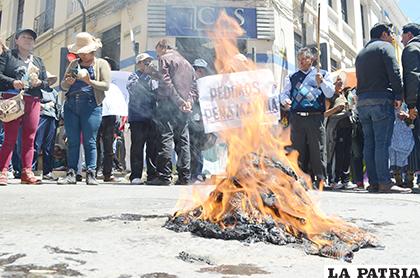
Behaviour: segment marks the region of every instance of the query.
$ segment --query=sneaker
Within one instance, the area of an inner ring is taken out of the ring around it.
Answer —
[[[14,177],[15,179],[14,174],[12,170],[8,170],[10,171],[7,171],[7,178],[10,179],[14,179]]]
[[[413,188],[414,186],[414,172],[410,171],[408,171],[406,177],[406,186],[404,187],[409,188]]]
[[[363,182],[357,182],[356,185],[357,185],[357,189],[364,190],[365,190],[365,187]]]
[[[74,170],[73,169],[69,169],[65,177],[62,177],[58,179],[57,184],[63,184],[61,185],[68,184],[77,184],[76,175]]]
[[[381,193],[404,193],[402,194],[412,193],[412,190],[409,188],[405,188],[395,185],[390,184],[384,185],[383,184],[378,186],[378,192]]]
[[[76,177],[76,181],[78,182],[82,182],[83,178],[84,177],[80,174],[77,174]]]
[[[144,184],[141,180],[140,178],[135,178],[129,182],[133,185],[140,185]]]
[[[52,181],[56,181],[59,179],[57,178],[50,172],[51,173],[49,173],[45,175],[43,175],[42,179],[45,180]]]
[[[345,182],[347,183],[343,183],[343,185],[344,189],[349,190],[353,190],[359,187],[355,184],[351,182]]]
[[[346,185],[340,182],[338,183],[331,183],[330,186],[333,190],[339,190],[344,188],[345,186]]]
[[[0,186],[7,186],[8,182],[8,171],[4,171],[0,172]]]
[[[188,180],[182,178],[178,178],[174,184],[177,185],[188,185],[192,183],[190,182],[192,181]]]
[[[379,189],[379,185],[375,184],[373,184],[369,185],[366,189],[367,189],[369,193],[378,193]]]
[[[89,185],[97,185],[99,184],[97,180],[96,181],[95,173],[94,171],[88,170],[86,173],[86,184]]]
[[[41,184],[42,182],[41,180],[36,177],[31,169],[22,169],[21,176],[21,184],[30,184],[34,185],[37,184]]]
[[[110,176],[104,176],[103,179],[104,182],[110,182],[117,183],[121,181],[120,179],[112,175]]]
[[[170,185],[171,183],[171,181],[169,180],[163,180],[159,178],[155,178],[146,182],[147,185]]]

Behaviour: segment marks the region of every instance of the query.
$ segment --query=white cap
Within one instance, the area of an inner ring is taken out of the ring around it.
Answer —
[[[136,64],[147,59],[154,59],[147,53],[142,53],[138,55],[137,54],[136,60]]]
[[[195,59],[193,65],[193,67],[196,67],[207,68],[208,64],[204,59],[202,59],[198,58],[200,59]]]

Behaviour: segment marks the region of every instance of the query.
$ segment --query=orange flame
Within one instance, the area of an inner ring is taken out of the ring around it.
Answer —
[[[267,122],[265,110],[267,98],[261,94],[256,96],[250,107],[250,115],[242,119],[242,127],[221,132],[221,136],[228,146],[228,161],[226,171],[227,177],[218,183],[216,187],[204,201],[202,197],[196,198],[195,203],[202,207],[200,219],[217,223],[224,227],[223,219],[233,211],[238,210],[244,211],[250,220],[258,222],[270,217],[277,223],[283,224],[289,232],[295,236],[303,234],[316,245],[320,247],[333,244],[327,240],[323,239],[320,235],[332,232],[349,244],[359,241],[367,234],[358,228],[339,219],[325,216],[316,206],[301,183],[281,170],[272,166],[276,161],[280,161],[294,170],[300,178],[310,184],[309,178],[299,169],[297,159],[299,154],[294,151],[290,153],[285,151],[285,147],[291,145],[288,130],[279,130],[263,123]],[[242,35],[243,31],[235,20],[222,13],[215,26],[215,31],[210,34],[215,46],[216,53],[215,68],[220,73],[227,73],[256,70],[257,66],[251,61],[240,56],[236,44],[237,38]],[[272,196],[270,203],[262,196]],[[177,215],[188,213],[188,211],[178,211]]]

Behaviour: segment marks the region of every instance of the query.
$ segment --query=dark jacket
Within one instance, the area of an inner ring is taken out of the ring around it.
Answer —
[[[190,63],[175,50],[169,49],[166,53],[159,58],[159,70],[161,74],[158,92],[159,99],[171,99],[180,109],[185,101],[193,102],[193,97],[196,93],[196,83],[194,70]]]
[[[402,55],[403,75],[404,87],[404,91],[405,101],[409,109],[410,108],[414,108],[418,103],[420,106],[420,92],[419,94],[420,88],[420,36],[417,36],[410,41],[404,49]]]
[[[22,76],[18,76],[17,68],[24,66],[25,68],[25,63],[18,57],[18,53],[16,49],[15,49],[4,52],[5,53],[1,54],[0,61],[0,91],[14,90],[13,83],[16,80],[20,80]],[[42,93],[41,89],[45,89],[48,88],[47,76],[45,67],[43,62],[41,58],[33,55],[33,64],[39,68],[38,78],[42,81],[41,86],[34,88],[29,89],[24,92],[32,96],[42,97]]]
[[[156,89],[151,77],[147,74],[137,71],[129,76],[127,84],[127,89],[129,93],[128,114],[128,122],[139,122],[148,121],[153,118],[156,105]]]
[[[357,95],[358,95],[359,103],[366,99],[377,99],[402,100],[402,84],[399,66],[396,57],[394,48],[391,43],[376,39],[369,42],[359,53],[356,59],[356,73],[358,82]]]
[[[58,93],[55,89],[51,88],[46,88],[48,89],[42,90],[43,96],[42,94],[41,107],[41,116],[50,117],[51,117],[58,121],[60,116],[61,107],[62,106],[58,104]]]

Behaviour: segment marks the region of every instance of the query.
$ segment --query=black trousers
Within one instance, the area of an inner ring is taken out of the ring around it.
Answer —
[[[306,116],[301,116],[291,112],[290,118],[291,132],[291,139],[293,148],[299,152],[298,162],[301,169],[306,173],[319,180],[325,180],[326,174],[326,164],[325,149],[326,139],[324,117],[322,114],[318,114]]]
[[[346,183],[350,181],[350,163],[351,159],[352,127],[344,127],[342,128],[337,128],[335,151],[335,170],[334,168],[335,176],[335,182],[339,182]]]
[[[115,114],[110,116],[106,116],[102,117],[102,121],[98,132],[97,139],[97,172],[102,165],[104,177],[108,177],[112,175],[112,170],[114,154],[113,150],[114,134],[116,119]]]
[[[156,166],[157,151],[156,148],[156,141],[157,137],[155,123],[151,120],[147,121],[137,122],[130,122],[131,139],[130,158],[131,170],[130,181],[131,181],[137,178],[141,179],[143,171],[144,163],[144,148],[146,145],[146,154],[147,176],[147,180],[151,180],[157,177]]]
[[[363,183],[364,176],[363,169],[363,144],[364,140],[362,127],[360,122],[356,121],[353,125],[352,132],[351,155],[351,174],[353,183]]]
[[[159,135],[159,143],[157,163],[157,169],[159,178],[165,181],[171,180],[172,168],[172,161],[173,145],[175,145],[175,151],[177,155],[177,166],[178,178],[183,183],[189,183],[191,179],[190,163],[191,163],[189,134],[188,121],[189,115],[182,112],[170,102],[165,102],[163,103],[159,103],[156,111],[157,113],[157,131]]]

